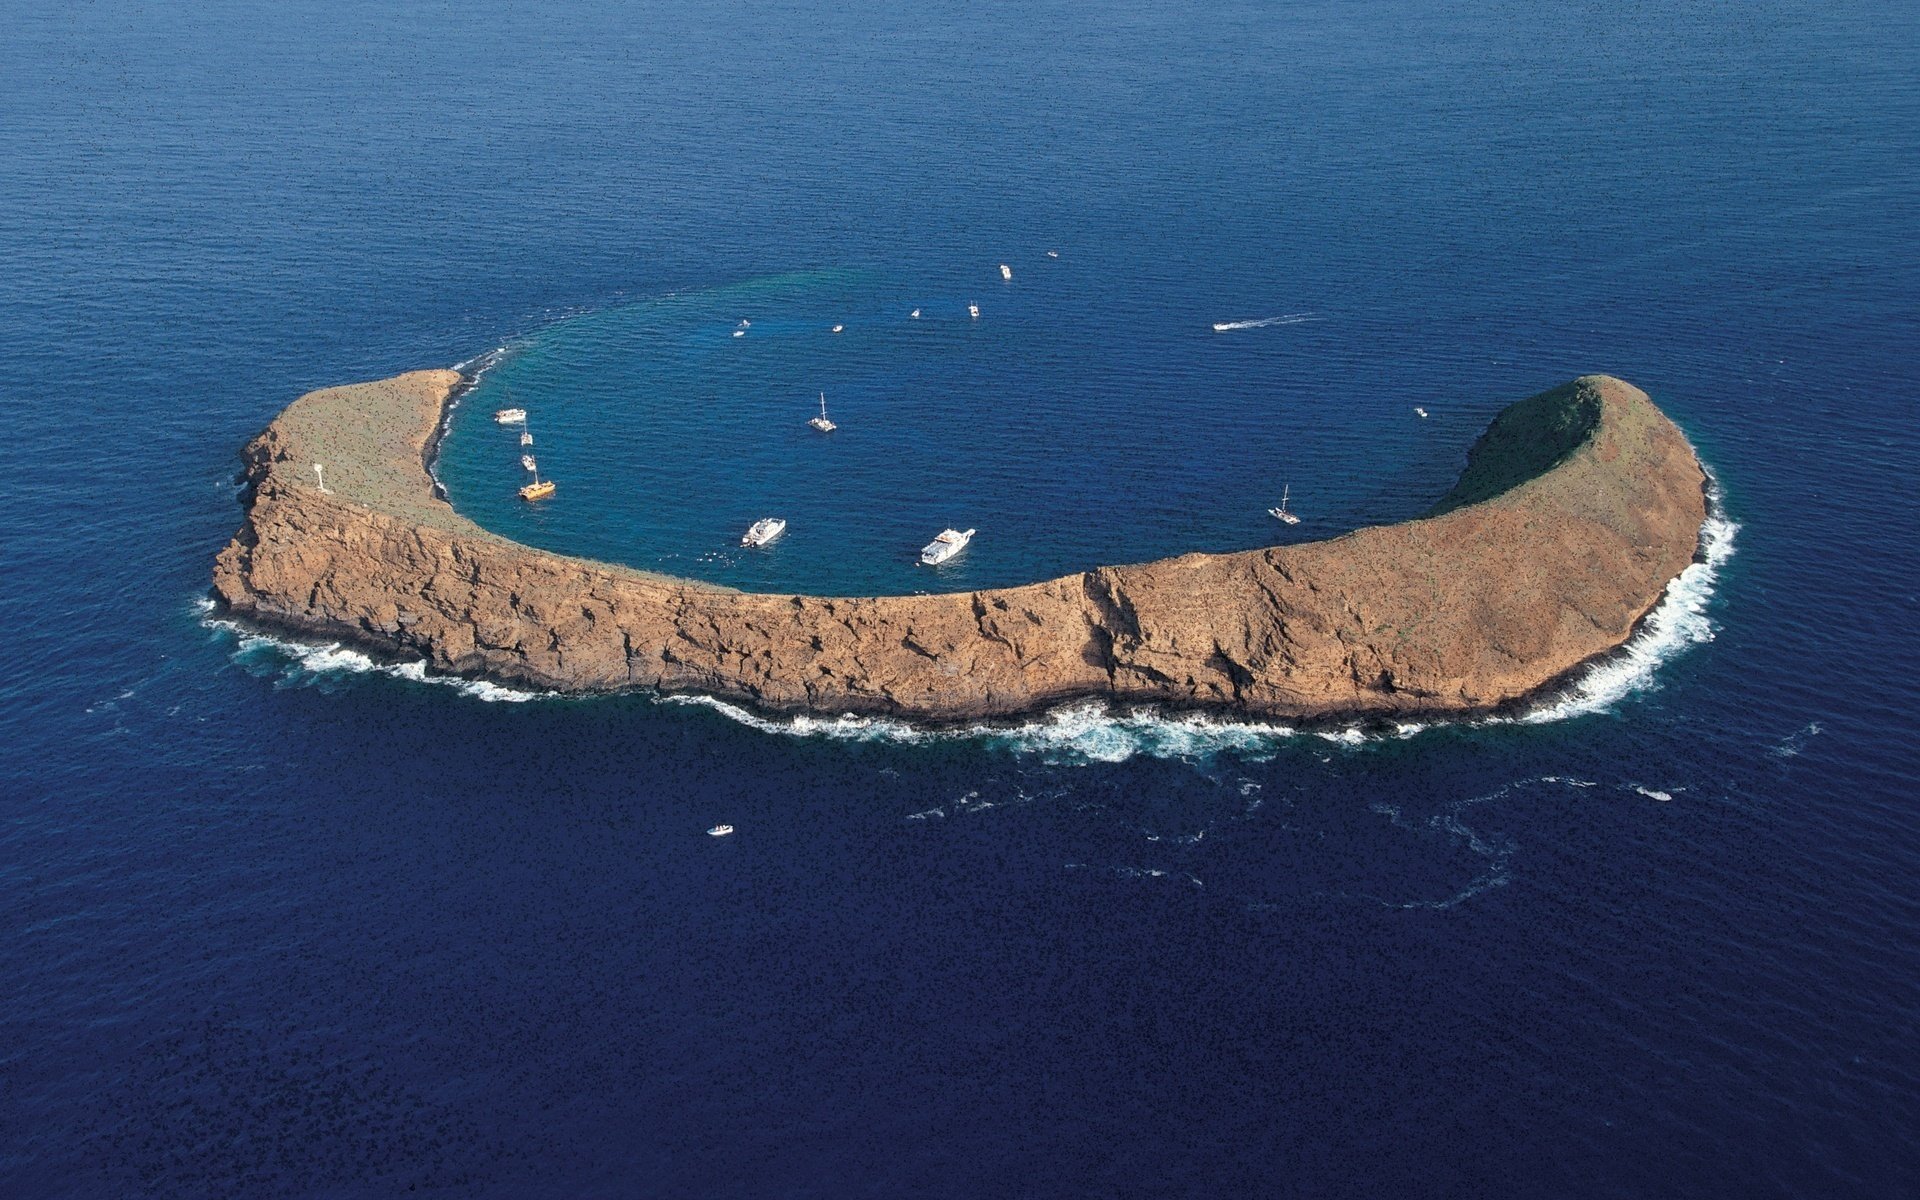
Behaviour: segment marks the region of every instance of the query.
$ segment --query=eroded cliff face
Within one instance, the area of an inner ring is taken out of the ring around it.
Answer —
[[[567,692],[644,687],[715,694],[778,710],[879,713],[944,721],[1010,715],[1076,696],[1211,707],[1295,719],[1471,712],[1510,703],[1623,642],[1694,556],[1706,512],[1702,470],[1686,440],[1638,389],[1611,377],[1589,376],[1507,409],[1475,447],[1461,482],[1427,519],[1358,531],[1329,541],[1102,569],[1027,586],[959,594],[841,598],[743,593],[535,550],[479,529],[435,495],[423,463],[458,374],[434,370],[305,395],[246,449],[252,487],[244,526],[215,562],[214,592],[235,613],[262,624],[424,658],[437,670]],[[312,463],[323,462],[328,493],[318,488]]]

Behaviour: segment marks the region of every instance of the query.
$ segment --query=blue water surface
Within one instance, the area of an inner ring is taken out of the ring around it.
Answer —
[[[0,12],[0,373],[8,416],[0,540],[0,1193],[9,1196],[1906,1196],[1920,1191],[1920,814],[1915,814],[1920,293],[1920,19],[1910,7],[1859,3],[1218,5],[140,4],[110,2]],[[478,359],[504,346],[448,437],[441,473],[462,512],[531,543],[740,586],[825,591],[967,589],[1175,552],[1320,537],[1422,511],[1500,405],[1587,371],[1644,386],[1691,436],[1724,492],[1711,549],[1629,656],[1527,722],[1315,734],[1075,707],[1012,729],[939,733],[826,717],[794,723],[688,700],[531,698],[233,627],[204,604],[211,558],[238,525],[238,447],[305,389]],[[520,504],[518,444],[488,418],[508,392],[529,408],[552,502]],[[974,547],[938,573],[911,558],[943,524],[980,529]],[[763,514],[792,521],[768,553],[742,554],[738,532]],[[1286,486],[1306,520],[1284,531],[1262,512]],[[823,390],[842,429],[823,439],[802,424]],[[1215,334],[1212,323],[1307,317]]]

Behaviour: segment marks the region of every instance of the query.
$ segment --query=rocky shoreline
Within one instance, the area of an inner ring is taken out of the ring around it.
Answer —
[[[425,660],[436,671],[583,694],[637,688],[711,694],[774,711],[852,712],[942,722],[1008,717],[1080,697],[1212,709],[1297,721],[1475,714],[1514,705],[1623,644],[1695,556],[1707,510],[1704,472],[1682,434],[1637,388],[1608,376],[1585,377],[1504,409],[1473,448],[1459,482],[1427,517],[1322,541],[1227,554],[1196,554],[976,593],[842,598],[748,593],[532,549],[482,529],[452,510],[428,473],[449,404],[467,381],[445,369],[313,392],[291,404],[247,449],[246,521],[214,563],[213,594],[231,613],[262,625]],[[325,463],[326,492],[317,486],[313,463]]]

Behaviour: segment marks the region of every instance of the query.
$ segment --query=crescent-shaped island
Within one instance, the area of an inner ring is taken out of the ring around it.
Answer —
[[[246,520],[215,561],[213,593],[231,613],[265,626],[424,659],[437,671],[574,694],[643,688],[724,696],[770,711],[881,714],[941,722],[1006,717],[1079,697],[1204,708],[1299,722],[1480,713],[1515,704],[1624,643],[1696,555],[1707,510],[1704,472],[1685,436],[1635,387],[1606,375],[1587,376],[1505,408],[1470,450],[1462,477],[1425,517],[1316,542],[1102,568],[1029,585],[963,593],[835,598],[751,593],[538,550],[493,534],[461,516],[440,496],[429,470],[449,405],[469,381],[449,369],[315,391],[295,401],[247,446]]]

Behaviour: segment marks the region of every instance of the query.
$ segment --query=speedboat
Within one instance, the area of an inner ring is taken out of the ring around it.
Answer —
[[[1045,255],[1049,258],[1055,259],[1059,258],[1059,253],[1055,250],[1048,250]]]
[[[735,329],[731,335],[736,338],[745,336],[745,329]]]
[[[721,837],[729,835],[734,832],[734,827],[729,824],[718,824],[707,831],[708,835],[714,837]]]
[[[917,308],[910,313],[911,319],[919,320],[921,316],[921,310]]]
[[[741,540],[742,546],[762,546],[781,536],[788,523],[782,518],[769,517],[758,520],[746,531]]]
[[[525,424],[527,417],[526,409],[520,408],[504,408],[496,411],[494,418],[496,422],[504,425],[513,424]]]
[[[921,551],[920,562],[924,565],[938,565],[947,561],[967,546],[976,531],[971,528],[963,532],[949,528],[944,530]]]
[[[820,393],[820,411],[818,416],[809,419],[808,424],[813,428],[824,433],[832,432],[837,428],[836,424],[828,418],[824,397],[824,393]]]
[[[844,327],[842,324],[837,324],[831,327],[831,333],[838,334],[842,332]]]
[[[1011,281],[1013,275],[1010,266],[1006,264],[1000,264],[999,269],[1003,281]]]
[[[1234,326],[1230,323],[1217,322],[1212,324],[1212,329],[1217,332],[1223,332],[1230,331]]]

